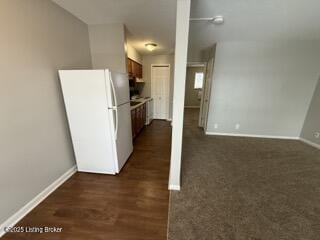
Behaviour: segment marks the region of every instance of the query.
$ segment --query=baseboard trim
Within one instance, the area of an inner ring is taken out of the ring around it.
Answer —
[[[199,106],[184,106],[184,108],[193,109],[197,109],[201,107]]]
[[[306,144],[316,148],[320,150],[320,144],[318,144],[304,138],[300,138],[300,140]]]
[[[180,191],[181,187],[180,189],[180,185],[174,185],[170,184],[169,186],[169,190]]]
[[[261,138],[279,139],[295,140],[299,140],[301,138],[297,137],[285,136],[265,135],[247,134],[229,133],[222,133],[206,131],[206,135],[224,136],[241,137]]]
[[[13,215],[0,225],[0,237],[1,237],[6,233],[4,229],[6,227],[11,227],[15,225],[17,223],[33,209],[45,199],[54,191],[67,180],[77,171],[77,169],[76,165],[75,165],[67,171],[61,176],[46,188],[30,201],[20,209]]]

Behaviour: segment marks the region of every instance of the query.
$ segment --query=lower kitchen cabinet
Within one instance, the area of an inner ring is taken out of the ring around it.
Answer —
[[[132,110],[131,111],[132,130],[132,137],[135,138],[140,132],[143,128],[145,124],[146,120],[146,105],[145,103]]]
[[[146,103],[142,105],[142,120],[144,126],[146,122],[146,114],[147,116],[146,111]]]
[[[135,121],[136,109],[132,109],[134,110],[131,110],[131,116],[132,130],[132,138],[135,138],[136,134],[135,127],[136,123]]]

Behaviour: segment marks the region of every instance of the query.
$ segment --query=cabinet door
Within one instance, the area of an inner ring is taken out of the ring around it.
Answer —
[[[140,132],[143,126],[143,116],[142,118],[143,114],[143,109],[142,105],[140,106],[139,107],[139,117],[138,115],[139,123],[139,132]]]
[[[141,64],[140,67],[140,78],[143,78],[143,68]]]
[[[136,119],[135,132],[136,136],[140,131],[140,123],[141,125],[140,121],[140,117],[141,113],[140,107],[138,107],[134,110],[136,110]]]
[[[138,78],[142,78],[142,66],[139,64],[137,64],[137,76]]]
[[[127,61],[127,71],[129,76],[132,76],[132,60],[128,58]]]
[[[141,107],[141,129],[144,127],[145,123],[145,105],[144,103]]]
[[[136,111],[134,108],[132,111],[131,109],[131,114],[132,130],[132,137],[134,138],[136,135]]]
[[[144,126],[146,123],[146,104],[147,103],[143,104],[142,118],[143,120],[142,121]]]
[[[133,65],[133,75],[136,77],[138,77],[139,73],[139,67],[138,63],[137,63],[133,61],[132,63]]]
[[[136,71],[135,68],[136,70],[135,63],[134,61],[131,61],[132,67],[132,76],[134,76],[135,78],[136,74]]]
[[[143,106],[144,105],[140,106],[140,114],[139,118],[140,122],[140,132],[143,127],[144,126],[143,121]]]

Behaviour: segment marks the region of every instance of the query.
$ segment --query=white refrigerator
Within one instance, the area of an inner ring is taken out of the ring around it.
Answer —
[[[60,70],[59,74],[67,116],[73,145],[78,171],[108,174],[118,174],[133,151],[132,139],[131,122],[129,90],[129,82],[127,74],[118,73],[107,70]]]

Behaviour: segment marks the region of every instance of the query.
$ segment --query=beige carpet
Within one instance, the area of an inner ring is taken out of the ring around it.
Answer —
[[[320,240],[320,151],[299,141],[230,137],[205,136],[197,127],[197,110],[186,110],[186,118],[184,134],[182,171],[182,190],[178,192],[171,192],[169,219],[169,240],[287,240]]]

